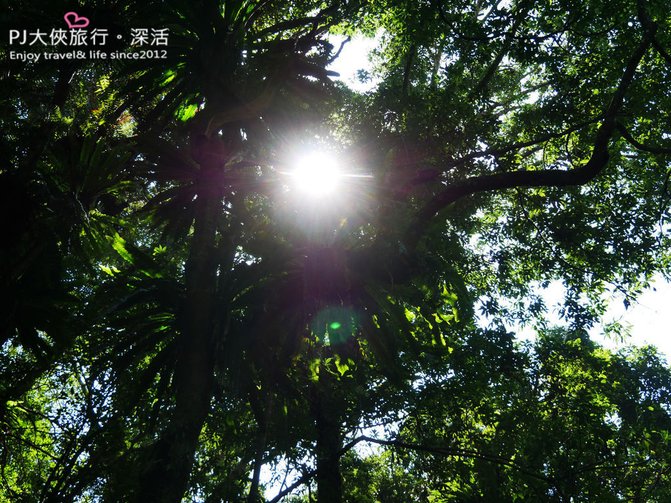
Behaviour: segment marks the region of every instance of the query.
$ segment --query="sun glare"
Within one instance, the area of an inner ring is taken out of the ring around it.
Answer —
[[[321,196],[329,194],[335,191],[341,181],[342,174],[335,158],[328,154],[321,152],[313,152],[299,157],[295,163],[295,167],[291,173],[295,186],[302,191],[308,194],[316,196]]]

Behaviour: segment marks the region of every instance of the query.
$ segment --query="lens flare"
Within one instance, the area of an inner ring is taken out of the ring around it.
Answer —
[[[335,158],[323,152],[313,152],[297,158],[295,168],[291,173],[296,187],[306,193],[315,196],[323,196],[334,192],[340,183],[342,175]]]
[[[329,306],[321,309],[316,313],[310,321],[310,326],[312,333],[321,344],[333,346],[345,343],[356,336],[360,326],[359,315],[355,309],[349,306]]]

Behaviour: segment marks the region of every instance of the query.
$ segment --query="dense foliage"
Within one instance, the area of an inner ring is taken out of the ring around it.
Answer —
[[[2,45],[0,202],[2,206],[0,377],[0,501],[300,502],[513,501],[667,501],[671,499],[671,370],[652,347],[609,352],[587,336],[603,315],[609,293],[618,292],[628,306],[656,274],[669,275],[669,177],[671,173],[671,20],[665,0],[363,1],[181,0],[101,1],[16,3],[1,14],[8,29],[51,31],[72,9],[111,33],[107,52],[129,52],[128,28],[169,29],[166,59],[73,59],[25,61],[11,57],[16,51],[51,52],[51,47]],[[305,149],[330,151],[345,168],[344,185],[332,195],[317,198],[292,186],[292,158]],[[339,39],[376,37],[372,71],[359,73],[371,90],[355,93],[326,69],[340,55]],[[551,326],[540,291],[553,281],[563,283],[562,326]],[[534,327],[538,338],[523,344],[511,333],[523,324]]]

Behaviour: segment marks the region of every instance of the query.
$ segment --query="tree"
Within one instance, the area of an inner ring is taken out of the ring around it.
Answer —
[[[126,27],[170,28],[170,45],[159,61],[121,59],[23,63],[5,58],[2,105],[5,212],[23,216],[5,227],[1,406],[3,487],[9,499],[143,501],[256,501],[262,498],[261,466],[281,460],[302,470],[295,487],[315,482],[320,503],[364,498],[364,487],[351,485],[353,466],[389,466],[388,453],[361,462],[352,454],[354,433],[364,425],[382,421],[397,435],[376,443],[409,450],[399,474],[421,465],[423,474],[403,482],[417,498],[532,497],[563,499],[602,496],[599,476],[606,465],[620,489],[606,497],[661,498],[669,464],[653,444],[668,442],[668,372],[661,364],[603,352],[583,336],[604,311],[603,292],[611,285],[632,300],[655,272],[668,273],[668,116],[654,112],[669,109],[670,31],[662,1],[458,2],[357,2],[205,0],[198,2],[101,2],[79,13],[119,34]],[[354,181],[349,199],[317,200],[287,187],[290,151],[320,144],[347,159]],[[331,80],[327,65],[338,55],[330,34],[381,33],[376,59],[379,86],[360,95]],[[503,323],[536,322],[542,334],[552,334],[533,285],[561,279],[567,287],[565,344],[557,334],[540,339],[535,349],[514,349]],[[56,1],[45,10],[23,5],[7,25],[45,28],[70,8]],[[581,439],[556,456],[541,447],[520,462],[515,452],[542,437],[561,445],[560,428],[576,429]],[[515,419],[525,405],[522,389],[537,392],[539,430],[515,434]],[[408,407],[422,417],[435,408],[450,422],[461,417],[462,429],[422,428],[400,412]],[[579,394],[587,381],[627,373],[621,387],[597,397]],[[655,419],[632,428],[627,410],[650,406]],[[511,403],[510,416],[486,438],[477,432]],[[517,379],[500,395],[490,372],[502,369]],[[475,326],[478,308],[499,327],[484,333]],[[602,414],[622,417],[623,428],[609,426]],[[656,460],[648,471],[635,468],[643,458]],[[635,395],[642,382],[649,386],[649,399]],[[107,51],[127,51],[122,36]],[[444,390],[416,385],[433,378]],[[595,416],[585,421],[573,399]],[[460,452],[444,441],[458,434]],[[551,392],[570,404],[545,400]],[[463,351],[478,349],[477,357],[463,358]],[[551,415],[566,410],[567,424]],[[458,369],[472,380],[452,379]],[[379,470],[369,477],[387,484]],[[547,390],[529,378],[547,380]],[[610,453],[598,452],[603,438]]]
[[[475,333],[452,351],[449,364],[427,374],[407,395],[412,398],[397,436],[392,440],[361,437],[355,440],[383,445],[385,449],[372,458],[356,459],[352,464],[369,479],[362,483],[354,483],[350,490],[357,491],[350,501],[366,501],[361,492],[376,501],[417,501],[479,501],[483,499],[499,501],[621,501],[664,501],[668,496],[668,446],[669,416],[664,404],[668,399],[670,371],[651,348],[614,353],[594,345],[584,334],[555,330],[541,335],[533,347],[514,348],[509,333]],[[654,391],[648,386],[652,379],[655,383]]]

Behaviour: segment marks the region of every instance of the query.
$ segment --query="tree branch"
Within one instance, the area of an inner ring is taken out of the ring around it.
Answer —
[[[335,54],[328,59],[328,63],[330,64],[337,59],[340,55],[346,44],[350,42],[351,40],[351,36],[347,36],[341,43],[339,48]]]
[[[317,470],[311,470],[307,472],[292,484],[285,489],[281,491],[271,500],[267,503],[276,503],[292,492],[297,488],[306,483],[317,475]]]
[[[666,147],[652,146],[646,145],[641,143],[634,138],[625,127],[622,123],[619,122],[615,125],[625,139],[638,150],[639,150],[655,154],[671,154],[671,148]]]
[[[577,168],[569,170],[550,169],[531,171],[526,170],[486,175],[470,178],[453,184],[437,195],[422,208],[406,233],[405,245],[409,249],[414,248],[426,228],[426,224],[441,210],[458,200],[474,193],[520,187],[532,187],[551,186],[558,187],[582,185],[594,179],[605,167],[609,158],[608,146],[616,127],[616,116],[622,106],[625,95],[630,86],[642,57],[651,45],[654,35],[654,29],[649,29],[629,59],[617,89],[604,115],[603,120],[596,134],[592,154],[588,162]]]
[[[656,23],[652,20],[646,10],[644,0],[637,0],[637,13],[639,20],[644,28],[649,32],[654,32],[657,27]],[[671,56],[657,39],[653,37],[652,41],[652,45],[667,63],[667,64],[671,66]]]
[[[410,82],[410,75],[414,58],[416,57],[417,48],[415,44],[412,44],[408,51],[404,68],[404,74],[402,88],[402,95],[405,100],[408,96],[408,90]]]
[[[486,454],[476,451],[466,449],[428,446],[419,444],[415,444],[394,440],[388,440],[378,439],[366,436],[362,436],[349,443],[348,445],[361,442],[365,442],[411,450],[425,452],[433,454],[474,458],[513,468],[528,476],[541,480],[555,487],[555,482],[550,478],[532,471],[507,458]]]
[[[485,89],[498,70],[499,67],[504,58],[508,53],[519,27],[529,11],[530,7],[529,3],[525,2],[515,16],[510,31],[506,33],[501,50],[497,54],[475,87],[471,92],[469,96],[470,101],[478,95]]]
[[[655,39],[653,42],[653,45],[660,55],[662,56],[669,66],[671,66],[671,54],[669,54],[661,44]]]
[[[445,171],[462,165],[469,161],[480,158],[489,157],[499,157],[508,153],[514,151],[540,144],[548,141],[552,139],[560,138],[595,123],[604,116],[597,116],[597,117],[578,123],[559,132],[548,133],[527,141],[519,142],[500,147],[491,147],[487,149],[467,154],[462,157],[453,160],[447,163],[446,167],[441,171]]]
[[[556,484],[552,478],[536,473],[525,467],[509,459],[498,456],[490,455],[476,451],[465,449],[445,447],[437,447],[418,444],[413,444],[396,440],[384,440],[362,435],[354,439],[341,448],[338,453],[338,457],[342,456],[358,444],[364,442],[416,451],[425,452],[433,454],[449,456],[456,456],[479,459],[512,468],[530,477],[546,482],[554,488]],[[277,503],[294,490],[304,484],[317,475],[318,470],[312,470],[307,472],[292,484],[280,492],[271,500],[267,503]]]

